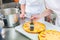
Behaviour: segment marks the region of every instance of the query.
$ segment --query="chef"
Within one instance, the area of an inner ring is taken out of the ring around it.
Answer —
[[[34,19],[38,19],[46,16],[52,14],[50,13],[55,13],[57,15],[56,20],[55,22],[56,26],[60,26],[60,0],[44,0],[46,9],[43,13],[38,16],[39,15],[34,15],[32,18],[32,19],[36,18]]]
[[[21,11],[20,18],[24,18],[26,14],[26,17],[31,18],[31,16],[38,15],[42,13],[45,9],[44,2],[44,0],[20,0],[19,3],[21,4],[20,9],[21,7]],[[42,18],[38,21],[44,21],[44,18]]]

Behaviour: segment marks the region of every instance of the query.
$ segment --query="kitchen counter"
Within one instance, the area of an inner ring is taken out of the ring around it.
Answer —
[[[27,37],[26,37],[18,32],[14,30],[16,29],[13,28],[3,28],[3,33],[5,33],[1,36],[4,36],[4,40],[31,40]],[[1,40],[1,37],[0,39]]]
[[[15,27],[16,28],[3,28],[4,33],[3,35],[4,37],[5,35],[4,40],[38,40],[38,34],[33,34],[27,33],[24,29],[23,31],[22,25],[24,21],[19,21],[22,23],[20,25]],[[54,30],[52,29],[59,31],[60,31],[60,27],[56,26],[53,25],[49,23],[44,21],[45,22],[41,22],[46,25],[46,30],[51,30],[49,29]]]
[[[15,26],[15,30],[27,37],[31,39],[32,40],[38,40],[38,34],[33,34],[29,33],[24,30],[23,31],[22,25],[23,24],[20,25],[16,27]],[[46,25],[46,30],[55,30],[60,31],[60,27],[53,25],[45,21],[43,22],[42,23]]]

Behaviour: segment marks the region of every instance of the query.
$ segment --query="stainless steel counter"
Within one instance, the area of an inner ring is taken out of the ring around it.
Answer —
[[[3,28],[4,32],[3,36],[5,36],[4,39],[5,40],[31,40],[28,38],[16,31],[15,30],[14,28]],[[0,39],[1,40],[1,37]]]

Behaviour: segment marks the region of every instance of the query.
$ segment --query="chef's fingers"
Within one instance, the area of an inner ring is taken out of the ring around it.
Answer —
[[[35,17],[31,17],[31,20],[36,20],[38,18],[34,16]]]

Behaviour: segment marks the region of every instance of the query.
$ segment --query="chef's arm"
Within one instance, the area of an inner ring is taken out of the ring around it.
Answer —
[[[21,13],[24,14],[25,14],[25,4],[21,4],[20,9],[21,7]]]
[[[41,17],[39,18],[45,17],[49,15],[51,15],[51,14],[53,11],[49,9],[46,9],[43,13],[39,15]]]

